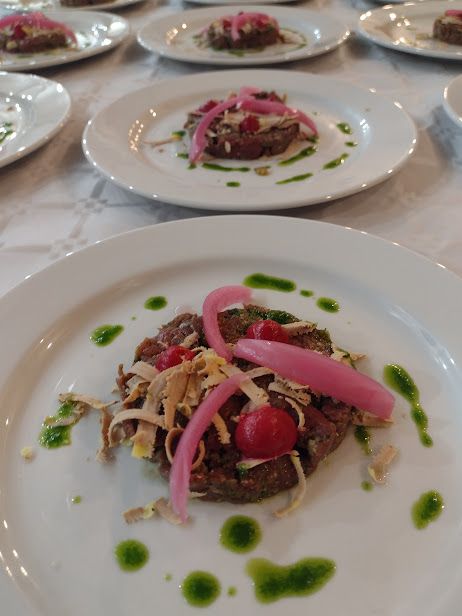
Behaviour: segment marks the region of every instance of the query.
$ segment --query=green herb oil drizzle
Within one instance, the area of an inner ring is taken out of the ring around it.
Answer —
[[[261,539],[261,529],[257,521],[247,516],[237,515],[229,518],[223,525],[220,532],[220,541],[221,545],[229,550],[239,553],[246,553],[251,551],[257,546]]]
[[[442,497],[438,492],[433,490],[425,493],[415,502],[412,508],[412,517],[414,524],[417,529],[427,528],[428,524],[436,520],[441,514],[444,508],[444,502]]]
[[[289,183],[302,181],[310,178],[314,174],[310,173],[306,173],[304,174],[298,175],[282,180],[277,181],[276,184],[279,185],[284,185]]]
[[[349,153],[342,153],[339,157],[331,161],[330,161],[324,165],[323,169],[327,170],[328,169],[333,169],[343,164],[348,157],[349,157]]]
[[[153,310],[155,311],[160,310],[166,307],[167,305],[167,299],[163,296],[154,296],[147,299],[144,304],[144,308],[149,310]]]
[[[371,448],[370,443],[371,437],[369,432],[365,426],[356,426],[354,434],[356,440],[360,445],[365,455],[371,455]]]
[[[351,127],[348,123],[344,122],[341,122],[336,125],[337,127],[342,133],[350,135],[353,132]]]
[[[273,602],[284,597],[309,595],[321,589],[333,576],[335,572],[335,563],[331,560],[323,558],[308,558],[300,560],[292,565],[286,566],[278,566],[268,560],[259,558],[250,560],[246,568],[248,575],[252,578],[256,597],[260,602],[267,603]]]
[[[420,403],[420,396],[419,391],[410,375],[402,366],[395,364],[388,364],[384,369],[384,379],[388,386],[407,400],[411,406],[411,416],[417,428],[421,444],[427,447],[431,447],[434,441],[428,433],[428,418]]]
[[[211,170],[227,172],[248,172],[251,170],[250,167],[228,167],[217,164],[211,163],[203,163],[202,166],[203,168]]]
[[[91,334],[90,339],[95,345],[100,346],[106,346],[113,342],[113,340],[123,332],[124,328],[122,325],[110,325],[106,324],[95,328]]]
[[[338,312],[340,308],[340,304],[334,299],[325,297],[321,297],[317,300],[316,304],[319,308],[327,312],[333,313]]]
[[[149,558],[149,552],[147,547],[142,543],[136,540],[125,540],[118,544],[115,549],[115,554],[117,562],[122,570],[130,572],[136,571],[142,568],[147,562]]]
[[[221,591],[221,587],[217,578],[213,575],[204,571],[194,571],[187,576],[183,581],[181,585],[181,590],[184,597],[189,604],[198,607],[206,607],[212,604],[218,597]]]
[[[296,289],[296,285],[293,281],[264,274],[265,273],[255,273],[248,276],[244,279],[243,284],[251,288],[266,289],[284,292],[291,292]]]
[[[63,403],[58,409],[55,415],[47,417],[43,423],[39,436],[39,442],[44,448],[53,449],[63,446],[71,445],[71,425],[63,426],[53,426],[53,423],[69,417],[73,414],[75,403],[69,401]]]
[[[300,151],[300,152],[293,156],[288,159],[281,161],[277,164],[280,166],[287,166],[295,163],[314,154],[316,151],[316,147],[312,146],[308,146]]]

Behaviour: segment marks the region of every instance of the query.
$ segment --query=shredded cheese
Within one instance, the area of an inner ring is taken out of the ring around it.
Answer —
[[[298,452],[294,450],[290,454],[290,459],[297,473],[298,485],[292,493],[290,502],[287,506],[274,512],[274,514],[278,519],[286,516],[294,510],[299,507],[306,493],[306,478],[300,461]]]

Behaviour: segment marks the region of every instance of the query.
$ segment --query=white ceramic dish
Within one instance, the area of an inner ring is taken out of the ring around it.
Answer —
[[[83,136],[83,149],[90,162],[114,182],[128,189],[151,198],[186,206],[223,210],[259,210],[294,207],[326,201],[362,190],[387,178],[401,167],[413,151],[417,136],[415,126],[400,105],[351,84],[312,74],[282,71],[241,71],[221,73],[203,73],[156,83],[144,89],[125,96],[98,113],[88,124]],[[280,157],[255,161],[211,161],[229,167],[243,167],[251,172],[222,172],[205,169],[200,165],[189,170],[188,161],[176,156],[186,151],[186,143],[176,143],[160,148],[153,148],[144,142],[164,139],[183,127],[188,112],[195,109],[208,100],[226,97],[230,91],[248,85],[256,86],[269,91],[276,88],[279,93],[287,94],[287,103],[312,115],[320,134],[316,154],[289,166],[281,166],[277,163],[299,152],[302,145],[294,144]],[[344,154],[349,154],[345,163],[333,169],[323,170],[324,165]],[[306,173],[314,174],[309,179],[282,185],[275,183]],[[352,135],[345,135],[336,126],[344,121],[351,126]],[[270,174],[262,177],[252,170],[270,164]],[[241,183],[239,187],[227,187],[229,181]],[[345,146],[352,140],[359,145],[355,147]]]
[[[31,70],[73,62],[108,51],[118,45],[128,36],[130,29],[128,21],[121,17],[108,13],[92,12],[77,10],[62,9],[58,10],[45,11],[46,16],[53,20],[63,22],[75,32],[78,42],[78,49],[59,49],[47,52],[31,54],[0,53],[0,69],[7,71],[18,71]]]
[[[267,13],[278,20],[282,33],[290,42],[273,45],[260,50],[218,51],[199,43],[197,37],[213,21],[227,14],[223,7],[196,9],[156,19],[143,27],[138,34],[138,41],[146,49],[174,59],[187,62],[220,65],[259,65],[279,63],[316,56],[328,52],[343,43],[349,37],[349,30],[330,16],[305,9],[282,7],[273,7],[269,10],[263,6],[235,6],[232,14],[242,11]]]
[[[457,1],[429,0],[416,3],[407,3],[396,6],[385,6],[365,13],[360,17],[357,27],[357,32],[366,39],[385,47],[403,52],[436,58],[455,60],[462,60],[462,46],[449,44],[432,38],[433,26],[434,21],[448,9],[462,9],[462,2]]]
[[[458,127],[462,127],[462,75],[459,75],[450,82],[444,91],[443,100],[443,106],[448,115]]]
[[[192,0],[188,0],[186,1],[193,4],[212,5],[232,6],[237,5],[251,5],[255,4],[255,0]],[[297,1],[295,0],[264,0],[259,4],[276,4],[287,3]]]
[[[221,616],[261,616],[322,614],[455,616],[460,602],[462,495],[459,482],[462,471],[462,378],[462,339],[457,310],[448,310],[441,319],[441,306],[462,306],[462,282],[454,274],[400,247],[357,231],[306,220],[257,216],[199,218],[142,229],[93,245],[33,276],[0,300],[0,426],[0,591],[3,613],[16,616],[139,615],[150,605],[175,616],[194,615],[197,610],[186,605],[178,587],[185,575],[195,568],[214,572],[223,585],[222,595],[208,611]],[[405,400],[397,397],[393,428],[374,432],[372,446],[390,442],[401,449],[387,485],[366,493],[360,487],[368,460],[351,435],[310,480],[304,504],[288,518],[276,521],[270,513],[287,500],[285,494],[259,505],[191,504],[193,523],[181,529],[157,518],[127,527],[120,512],[167,493],[167,485],[152,472],[152,466],[131,458],[128,450],[118,451],[115,465],[103,466],[93,460],[99,437],[97,414],[84,419],[73,429],[71,446],[55,450],[43,450],[35,443],[43,417],[55,411],[58,392],[70,389],[110,399],[118,362],[131,363],[136,343],[172,317],[178,304],[199,310],[205,294],[219,285],[240,283],[247,274],[257,271],[288,277],[304,288],[338,299],[342,309],[334,315],[317,310],[315,302],[296,293],[254,292],[256,300],[318,322],[329,330],[340,346],[369,354],[361,369],[380,381],[384,365],[395,361],[406,367],[420,388],[421,402],[427,412],[434,446],[428,449],[421,446]],[[324,589],[310,597],[287,599],[268,605],[257,604],[244,569],[248,558],[256,555],[285,565],[307,556],[324,556],[336,560],[337,573]],[[218,545],[219,528],[228,517],[239,512],[256,517],[263,529],[263,542],[249,555],[232,554]],[[118,569],[113,554],[114,545],[125,538],[138,538],[150,548],[150,562],[139,573],[125,574]],[[447,504],[440,518],[423,531],[413,528],[410,508],[421,492],[437,488]],[[89,332],[102,323],[122,323],[126,329],[109,347],[97,348],[89,340]],[[144,300],[152,294],[165,294],[169,306],[159,313],[143,309]],[[37,457],[28,464],[18,454],[24,445],[34,445]],[[229,584],[239,589],[236,598],[225,595]],[[77,493],[83,500],[78,506],[70,502]],[[168,572],[174,576],[168,584],[163,577]]]
[[[77,7],[67,7],[60,4],[59,0],[20,0],[15,2],[14,0],[0,0],[0,8],[4,8],[10,10],[20,10],[25,9],[33,11],[39,11],[55,9],[60,10],[112,10],[127,7],[139,3],[145,0],[113,0],[109,2],[103,2],[85,6]]]
[[[63,127],[69,118],[71,106],[71,100],[67,91],[60,83],[39,77],[35,75],[0,72],[0,168],[28,154],[47,142]]]

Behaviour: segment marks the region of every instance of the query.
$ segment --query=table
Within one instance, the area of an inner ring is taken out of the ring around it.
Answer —
[[[60,81],[70,92],[73,102],[72,117],[62,132],[43,148],[0,171],[0,295],[6,292],[26,277],[70,253],[109,236],[145,225],[211,214],[204,210],[194,210],[153,202],[120,189],[104,178],[86,161],[81,148],[81,135],[87,121],[104,106],[126,93],[163,78],[207,70],[208,67],[182,64],[144,51],[136,42],[136,31],[152,16],[193,7],[175,0],[168,5],[148,0],[120,13],[129,19],[132,27],[130,38],[113,51],[82,62],[40,71],[40,75]],[[414,155],[402,171],[384,183],[363,193],[322,205],[282,211],[281,215],[320,220],[361,229],[399,243],[423,254],[462,274],[462,132],[447,117],[442,107],[442,90],[460,70],[460,63],[421,58],[381,48],[353,37],[336,51],[314,59],[281,66],[288,70],[297,70],[327,75],[362,85],[401,102],[417,123],[419,132],[419,144]],[[360,13],[379,5],[364,0],[311,0],[301,5],[316,11],[328,11],[353,28]]]

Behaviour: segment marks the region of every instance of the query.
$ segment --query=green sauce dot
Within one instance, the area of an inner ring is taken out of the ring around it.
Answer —
[[[143,567],[147,562],[149,558],[149,552],[146,546],[137,540],[126,540],[118,544],[115,549],[115,555],[119,565],[122,570],[131,572],[136,571]]]
[[[435,521],[441,514],[444,508],[444,502],[442,497],[438,492],[433,490],[425,493],[415,502],[412,508],[412,518],[417,529],[422,529],[428,526],[429,523]]]
[[[55,421],[71,416],[74,408],[74,403],[69,401],[61,404],[54,416],[47,417],[42,425],[42,426],[39,436],[39,442],[43,447],[51,449],[57,448],[63,446],[71,445],[71,425],[65,426],[54,426],[49,424]]]
[[[337,127],[342,133],[347,134],[352,134],[352,132],[353,132],[351,127],[348,123],[344,122],[341,122],[336,125]]]
[[[296,289],[296,285],[293,281],[264,274],[265,273],[255,273],[248,276],[244,279],[243,284],[252,288],[256,288],[274,290],[284,292],[291,292]]]
[[[300,295],[304,297],[312,297],[314,294],[315,293],[311,290],[307,290],[303,289],[301,290],[300,291]]]
[[[72,497],[71,502],[74,504],[80,504],[82,501],[82,497],[80,495],[76,495],[78,496]]]
[[[331,298],[324,297],[320,297],[317,301],[316,304],[319,308],[327,312],[329,312],[334,313],[339,311],[340,307],[339,303],[335,300]]]
[[[339,157],[330,161],[323,166],[323,169],[327,170],[328,169],[333,169],[342,165],[349,156],[349,154],[347,153],[342,153]]]
[[[166,581],[170,581],[174,578],[173,577],[171,573],[166,573],[164,576],[164,580]]]
[[[306,558],[288,566],[278,566],[265,559],[252,559],[247,563],[246,571],[253,580],[256,598],[263,603],[269,603],[288,596],[304,596],[312,594],[320,589],[331,579],[335,572],[335,563],[331,560],[323,558]]]
[[[163,296],[154,296],[147,299],[144,304],[144,308],[150,310],[160,310],[166,307],[167,305],[167,299]]]
[[[371,437],[369,432],[365,426],[356,426],[354,434],[357,441],[360,445],[363,451],[366,455],[370,455],[371,453],[370,441]]]
[[[181,585],[182,593],[187,602],[191,605],[199,607],[206,607],[212,604],[218,597],[221,591],[221,587],[217,578],[213,575],[207,572],[201,571],[194,571],[186,577]]]
[[[369,481],[363,481],[361,484],[362,489],[365,491],[369,492],[373,490],[373,484]]]
[[[124,328],[122,325],[103,325],[98,327],[91,333],[90,338],[91,341],[98,346],[106,346],[110,344],[113,340],[123,332]]]
[[[232,586],[228,588],[227,595],[231,597],[236,596],[237,592],[237,588],[233,586]]]
[[[257,521],[247,516],[236,515],[229,518],[223,525],[220,532],[220,541],[222,546],[232,551],[240,553],[246,553],[252,550],[257,546],[261,539],[261,529]]]
[[[228,187],[240,187],[240,182],[234,181],[229,181],[231,182],[227,182],[226,185]]]

